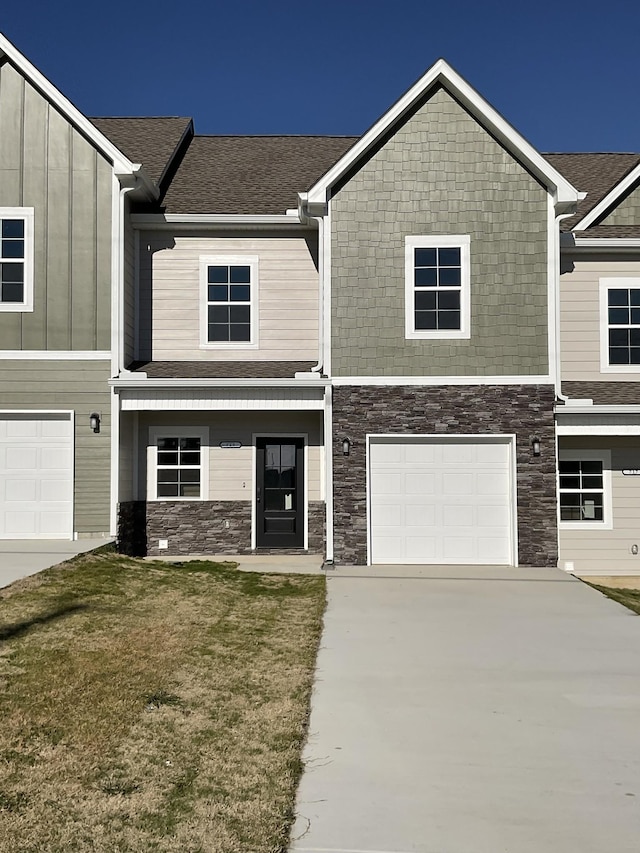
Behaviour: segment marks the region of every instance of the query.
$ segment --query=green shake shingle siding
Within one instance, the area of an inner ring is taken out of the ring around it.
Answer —
[[[56,361],[21,360],[17,361],[0,361],[0,410],[73,410],[75,415],[75,486],[74,495],[75,511],[74,530],[79,533],[101,533],[109,531],[110,467],[110,393],[107,384],[110,373],[110,361]],[[99,434],[93,433],[89,426],[89,414],[94,411],[101,413],[101,425]]]
[[[111,225],[112,167],[8,62],[0,70],[0,207],[33,207],[35,214],[34,312],[0,312],[0,337],[3,349],[52,350],[105,350],[110,348]]]
[[[439,88],[336,194],[331,203],[332,233],[332,371],[335,376],[406,375],[545,375],[548,371],[547,315],[547,194],[537,181],[480,126],[447,92]],[[469,234],[471,239],[471,338],[467,340],[405,340],[404,243],[405,235],[446,235]]]
[[[603,220],[601,224],[615,226],[621,226],[640,225],[640,187],[636,187],[634,190],[622,200],[618,206]]]

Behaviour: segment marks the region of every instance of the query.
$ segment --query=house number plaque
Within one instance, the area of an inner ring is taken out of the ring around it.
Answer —
[[[242,443],[239,441],[221,441],[219,444],[220,448],[231,449],[236,449],[242,447]]]
[[[622,469],[622,474],[626,476],[640,476],[640,469]]]

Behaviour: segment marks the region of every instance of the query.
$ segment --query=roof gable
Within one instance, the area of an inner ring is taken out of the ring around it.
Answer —
[[[0,32],[0,60],[6,58],[39,92],[87,139],[113,164],[114,171],[119,175],[139,175],[150,190],[150,184],[140,165],[132,162],[101,132],[4,36]]]
[[[442,86],[464,106],[476,119],[489,132],[553,194],[557,213],[571,212],[577,203],[579,194],[569,181],[547,161],[485,100],[444,60],[440,59],[343,155],[308,192],[299,196],[301,205],[312,215],[323,213],[332,187],[339,182],[363,160],[384,136],[392,132],[430,91],[438,86]]]
[[[583,231],[599,223],[619,205],[637,186],[640,182],[640,162],[638,162],[594,205],[573,227],[573,231]]]

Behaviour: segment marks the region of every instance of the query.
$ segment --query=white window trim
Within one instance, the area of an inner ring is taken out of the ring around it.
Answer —
[[[147,448],[147,500],[157,502],[196,502],[208,500],[209,494],[209,427],[194,427],[168,426],[166,427],[149,427],[149,440]],[[201,472],[201,493],[199,497],[166,497],[157,495],[157,439],[166,437],[189,438],[200,438],[201,446],[200,468]]]
[[[566,530],[613,530],[612,482],[611,471],[611,452],[605,449],[599,450],[581,450],[577,449],[565,450],[560,448],[558,452],[558,461],[601,461],[603,469],[603,522],[580,520],[573,521],[561,520],[560,513],[560,474],[558,465],[557,486],[557,514],[559,528]]]
[[[24,298],[22,302],[10,303],[0,302],[0,312],[32,312],[34,308],[34,255],[35,251],[34,240],[34,207],[0,207],[0,219],[22,219],[24,223],[24,241],[25,245],[24,256]]]
[[[470,339],[470,235],[431,235],[427,236],[413,235],[405,237],[405,339]],[[444,247],[455,247],[461,249],[461,285],[460,289],[461,303],[461,328],[457,330],[415,330],[414,299],[414,248],[440,248]]]
[[[599,279],[600,295],[600,369],[602,373],[640,373],[640,365],[609,365],[609,342],[608,303],[608,290],[613,289],[640,289],[640,277],[608,277]]]
[[[200,348],[210,350],[218,349],[234,350],[258,349],[258,304],[259,282],[259,261],[258,256],[240,255],[212,255],[199,257],[200,291]],[[236,265],[251,266],[251,302],[250,309],[251,339],[247,342],[208,342],[208,293],[207,268],[212,265]]]

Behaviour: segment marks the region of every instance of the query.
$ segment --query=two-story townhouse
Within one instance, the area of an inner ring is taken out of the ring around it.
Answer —
[[[640,229],[640,156],[636,154],[553,154],[547,158],[587,194],[575,215],[563,221],[560,302],[560,358],[562,383],[556,408],[558,442],[559,494],[559,567],[582,574],[609,572],[620,574],[638,574],[640,567]]]
[[[0,36],[0,361],[0,538],[68,538],[115,533],[117,430],[111,429],[116,402],[107,380],[119,371],[119,356],[124,230],[128,194],[150,200],[159,193],[153,180],[90,122],[4,37]]]

